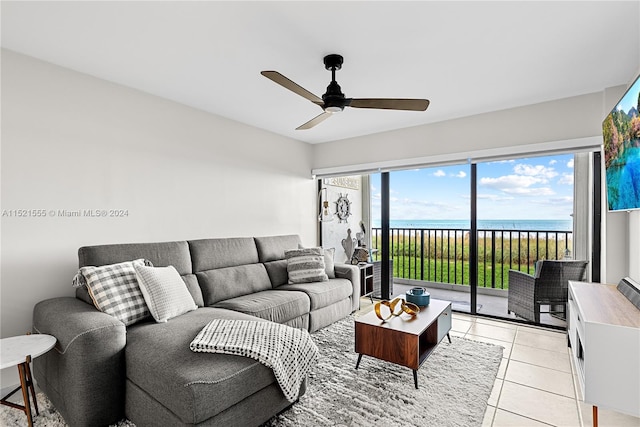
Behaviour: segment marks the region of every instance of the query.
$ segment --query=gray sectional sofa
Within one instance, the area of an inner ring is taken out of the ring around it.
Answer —
[[[162,323],[146,320],[127,327],[116,318],[96,310],[85,288],[77,288],[76,297],[62,297],[42,301],[34,307],[33,326],[34,332],[54,335],[58,341],[54,350],[34,360],[33,374],[40,387],[71,426],[101,426],[116,422],[125,416],[139,426],[162,426],[209,425],[244,426],[259,425],[291,404],[283,395],[271,370],[253,359],[230,355],[192,352],[188,344],[211,319],[251,319],[277,322],[314,332],[346,316],[358,308],[359,290],[359,274],[356,266],[335,264],[335,277],[327,281],[295,285],[287,283],[287,262],[284,258],[284,250],[298,248],[301,239],[295,235],[266,237],[210,239],[155,243],[90,246],[79,249],[79,266],[99,266],[145,258],[157,267],[173,265],[182,277],[198,308]],[[303,383],[299,395],[306,391]]]

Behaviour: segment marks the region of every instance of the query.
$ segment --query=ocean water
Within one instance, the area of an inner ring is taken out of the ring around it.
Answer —
[[[573,223],[571,219],[567,220],[478,220],[478,230],[515,230],[538,231],[572,231]],[[470,220],[390,220],[390,228],[407,228],[444,229],[470,229]],[[380,220],[374,220],[372,224],[373,228],[381,228]]]

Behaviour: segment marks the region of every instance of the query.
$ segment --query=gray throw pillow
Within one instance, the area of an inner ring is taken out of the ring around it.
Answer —
[[[330,248],[324,249],[324,253],[325,271],[329,279],[332,279],[336,278],[335,273],[335,264],[334,260],[335,256],[335,248]],[[304,245],[298,244],[298,249],[304,249]]]
[[[184,282],[177,271],[174,266],[162,267],[148,267],[136,264],[134,267],[139,285],[147,305],[154,319],[158,322],[166,322],[170,319],[193,310],[198,309]]]
[[[292,284],[299,283],[305,283],[323,281],[327,281],[328,277],[325,270],[324,251],[322,248],[307,248],[305,249],[298,249],[286,250],[284,254],[287,261],[288,282]]]

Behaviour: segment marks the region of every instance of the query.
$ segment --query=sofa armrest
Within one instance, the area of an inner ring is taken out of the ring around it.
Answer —
[[[33,360],[34,377],[39,385],[70,426],[89,426],[113,424],[124,417],[125,364],[124,357],[124,350],[126,343],[126,328],[123,323],[111,316],[101,312],[91,305],[71,296],[40,301],[34,308],[33,317],[33,332],[53,335],[58,340],[53,350]]]
[[[359,268],[355,265],[335,263],[335,270],[336,278],[343,278],[347,279],[351,281],[353,287],[352,302],[352,312],[359,309],[360,289],[360,279]]]

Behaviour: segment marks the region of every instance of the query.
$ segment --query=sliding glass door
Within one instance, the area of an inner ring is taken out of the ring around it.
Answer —
[[[574,154],[530,158],[521,158],[477,164],[477,196],[478,304],[479,313],[508,318],[535,321],[535,312],[539,311],[539,323],[565,327],[564,304],[544,304],[536,309],[537,304],[548,299],[542,292],[541,280],[536,279],[542,266],[536,261],[573,259],[573,212]],[[550,277],[545,276],[552,263],[544,266],[544,281],[551,280],[551,275],[557,278],[557,290],[553,290],[555,299],[566,284],[562,285],[560,275],[549,271]],[[522,308],[517,304],[523,304],[527,308]],[[534,287],[536,292],[534,301]]]
[[[389,263],[393,278],[391,293],[397,296],[414,287],[425,287],[433,298],[449,300],[457,311],[470,311],[470,296],[469,237],[470,229],[469,164],[389,172]],[[371,178],[372,247],[378,249],[375,253],[375,260],[381,260],[383,217],[383,174],[372,174]]]

